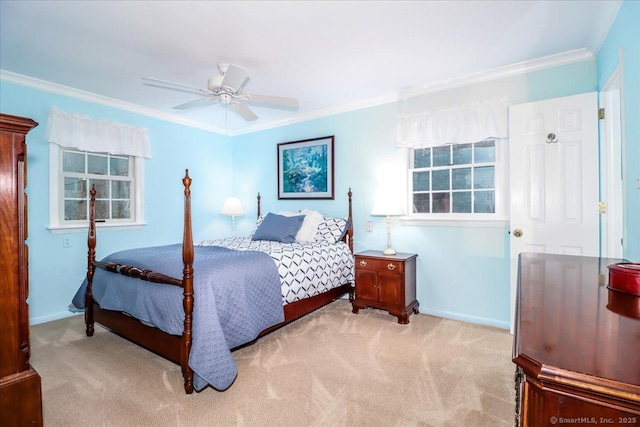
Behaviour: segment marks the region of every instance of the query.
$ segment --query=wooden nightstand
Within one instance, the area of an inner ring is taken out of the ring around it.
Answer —
[[[371,307],[386,310],[392,315],[397,316],[399,324],[408,324],[410,312],[418,313],[419,304],[416,298],[416,254],[398,253],[393,256],[386,256],[380,251],[366,251],[355,254],[355,297],[352,303],[352,311],[357,314],[361,308]]]

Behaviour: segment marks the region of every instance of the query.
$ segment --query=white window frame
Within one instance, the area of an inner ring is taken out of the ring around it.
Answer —
[[[50,217],[48,229],[54,234],[73,232],[86,232],[88,228],[88,220],[74,221],[65,221],[63,211],[64,201],[62,162],[62,155],[64,148],[54,143],[49,143],[49,193]],[[144,218],[144,158],[135,156],[122,156],[131,158],[133,167],[132,190],[132,218],[128,220],[106,220],[102,222],[96,223],[96,227],[103,229],[118,230],[128,230],[141,228],[145,225]]]
[[[413,158],[414,148],[408,149],[407,170],[407,216],[402,219],[403,225],[427,225],[450,226],[481,227],[509,227],[509,187],[508,140],[495,139],[496,150],[495,171],[495,213],[413,213],[413,173],[415,169],[413,165]]]

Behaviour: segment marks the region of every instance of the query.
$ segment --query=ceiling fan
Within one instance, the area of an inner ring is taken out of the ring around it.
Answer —
[[[254,94],[242,92],[249,79],[249,72],[244,68],[236,65],[225,63],[218,63],[218,69],[221,75],[216,75],[209,78],[207,88],[203,89],[182,84],[143,76],[143,84],[192,94],[200,95],[201,98],[173,107],[178,110],[185,110],[220,103],[230,107],[243,118],[248,121],[255,121],[258,117],[244,102],[260,104],[291,109],[298,109],[298,103],[297,99],[275,96]]]

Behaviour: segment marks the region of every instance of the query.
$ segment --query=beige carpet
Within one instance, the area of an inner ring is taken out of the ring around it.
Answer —
[[[82,315],[35,326],[31,328],[32,364],[42,377],[43,407],[45,426],[419,426],[497,427],[513,425],[514,413],[513,364],[511,360],[511,336],[508,331],[420,314],[411,316],[409,325],[400,325],[386,312],[370,309],[353,314],[347,301],[339,300],[233,353],[240,372],[235,382],[225,393],[209,388],[191,395],[184,394],[179,367],[97,326],[93,338],[85,337]]]

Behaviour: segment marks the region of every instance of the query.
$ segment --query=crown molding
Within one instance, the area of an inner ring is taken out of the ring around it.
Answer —
[[[0,69],[0,80],[6,81],[111,107],[219,134],[233,137],[335,115],[415,97],[518,75],[540,70],[593,59],[594,57],[590,50],[584,48],[517,63],[430,84],[406,89],[400,91],[334,107],[323,108],[309,112],[295,115],[288,119],[266,123],[261,125],[251,125],[239,130],[227,130],[198,121],[188,120],[172,114],[84,91],[7,71]]]
[[[231,132],[231,136],[251,133],[272,128],[325,117],[411,98],[457,88],[524,74],[531,72],[593,59],[594,55],[588,50],[584,48],[512,64],[481,72],[466,75],[455,79],[445,80],[422,86],[406,89],[401,91],[340,106],[321,109],[295,116],[286,121],[260,126],[252,126],[236,132]]]
[[[82,90],[23,75],[0,69],[0,80],[36,89],[90,102],[131,112],[162,120],[173,122],[183,125],[221,134],[227,134],[225,130],[202,122],[185,119],[181,117],[154,109],[134,104]]]
[[[623,3],[623,0],[617,0],[613,1],[604,2],[604,6],[599,18],[596,22],[590,38],[587,43],[587,48],[592,52],[594,56],[598,53],[608,34],[614,22]]]
[[[417,87],[405,89],[399,93],[399,99],[406,99],[424,95],[467,86],[483,83],[491,81],[520,75],[532,72],[579,62],[594,59],[593,54],[588,50],[584,48],[530,60],[524,61],[485,71],[470,74],[457,78]]]
[[[299,123],[321,118],[357,110],[397,101],[400,99],[397,93],[385,95],[339,106],[323,108],[304,113],[297,114],[286,120],[270,122],[262,125],[252,125],[240,130],[230,132],[230,136],[234,136],[252,133],[273,128]]]

